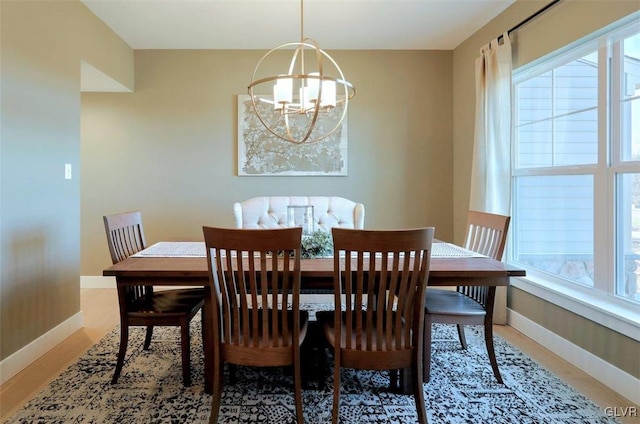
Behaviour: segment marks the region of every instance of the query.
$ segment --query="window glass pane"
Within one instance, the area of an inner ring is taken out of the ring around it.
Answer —
[[[517,218],[515,231],[513,233],[513,259],[523,264],[571,281],[593,287],[594,250],[593,245],[594,190],[593,175],[561,175],[559,176],[525,176],[516,178],[514,189],[514,214]]]
[[[617,270],[616,287],[616,294],[640,303],[640,293],[638,289],[640,277],[640,173],[633,174],[622,174],[617,176],[617,231],[616,266]]]
[[[621,97],[622,101],[621,110],[622,160],[640,160],[640,34],[637,34],[624,40],[622,44],[623,59],[622,64],[623,73],[622,78],[622,88],[623,92]]]
[[[594,52],[518,84],[516,88],[516,99],[517,111],[516,134],[517,143],[516,166],[522,168],[564,166],[597,163],[598,124],[597,117],[598,87],[598,56]]]

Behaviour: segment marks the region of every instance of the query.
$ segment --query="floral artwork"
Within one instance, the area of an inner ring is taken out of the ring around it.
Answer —
[[[327,138],[316,143],[308,144],[296,144],[282,140],[269,132],[262,124],[253,110],[251,100],[248,95],[238,95],[238,175],[243,176],[347,176],[347,118],[342,122],[341,127]],[[277,118],[277,112],[270,111],[274,107],[265,103],[257,105],[273,116],[273,123]],[[337,108],[329,113],[339,116],[341,110]],[[306,124],[300,121],[301,128]],[[304,116],[298,119],[309,119]]]

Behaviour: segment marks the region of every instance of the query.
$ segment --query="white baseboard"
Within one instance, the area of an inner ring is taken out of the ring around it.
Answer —
[[[76,331],[83,327],[83,315],[81,311],[74,315],[11,355],[0,362],[0,384],[3,384],[28,366]]]
[[[507,322],[512,327],[556,354],[626,398],[636,405],[640,404],[640,380],[576,345],[512,310],[507,308]]]
[[[80,288],[116,288],[115,277],[103,276],[80,276]]]

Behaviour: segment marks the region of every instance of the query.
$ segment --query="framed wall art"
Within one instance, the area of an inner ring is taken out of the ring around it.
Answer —
[[[327,138],[313,144],[295,144],[281,139],[269,132],[259,120],[253,109],[250,95],[238,95],[238,176],[347,176],[347,133],[347,118],[345,117],[339,128]],[[277,120],[279,112],[274,110],[272,104],[262,103],[257,106],[265,108],[261,113],[273,115],[273,123]],[[327,113],[342,113],[338,109]],[[303,116],[299,119],[309,119]]]

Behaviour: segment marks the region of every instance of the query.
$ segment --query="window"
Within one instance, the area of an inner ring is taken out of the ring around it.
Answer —
[[[533,278],[539,278],[558,286],[570,287],[630,305],[640,305],[640,25],[636,21],[590,38],[514,72],[514,109],[512,223],[509,260],[525,267]]]

